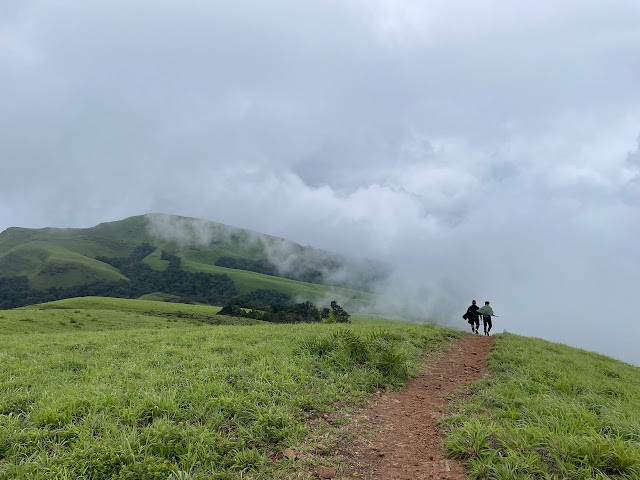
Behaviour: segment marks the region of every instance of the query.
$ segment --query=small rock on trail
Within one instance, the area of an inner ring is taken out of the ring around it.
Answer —
[[[314,469],[314,473],[317,478],[322,480],[323,479],[331,479],[335,477],[337,472],[332,468],[323,466],[319,466]]]

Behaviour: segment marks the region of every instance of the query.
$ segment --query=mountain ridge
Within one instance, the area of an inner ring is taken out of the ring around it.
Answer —
[[[89,228],[66,228],[46,227],[38,229],[11,227],[0,233],[0,278],[26,277],[30,287],[40,290],[62,287],[75,287],[97,282],[128,281],[127,275],[115,268],[111,259],[125,259],[144,243],[153,246],[151,253],[139,260],[155,270],[164,271],[169,263],[161,258],[163,251],[180,258],[183,269],[195,273],[229,275],[235,283],[241,283],[240,294],[258,288],[279,291],[300,299],[315,300],[329,293],[344,299],[368,300],[377,283],[388,275],[388,268],[379,263],[366,260],[355,260],[345,256],[298,244],[286,239],[203,219],[156,213],[150,213],[110,222],[103,222]]]

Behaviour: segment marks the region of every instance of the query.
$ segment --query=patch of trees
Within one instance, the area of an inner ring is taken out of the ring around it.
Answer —
[[[350,315],[335,301],[331,301],[330,305],[330,309],[326,307],[322,309],[321,313],[321,317],[328,323],[350,323],[349,319]]]
[[[224,256],[218,258],[215,264],[217,266],[261,273],[273,276],[277,276],[278,274],[276,267],[266,259],[253,259],[234,257]]]
[[[237,297],[232,299],[219,311],[218,315],[226,315],[236,317],[241,317],[255,319],[275,323],[317,323],[321,322],[332,323],[350,323],[349,314],[333,300],[331,303],[331,308],[326,308],[320,309],[309,301],[295,304],[289,303],[282,303],[270,305],[261,305],[255,302],[250,301],[247,297]]]
[[[327,281],[326,274],[328,272],[338,271],[342,265],[336,261],[325,259],[320,267],[309,266],[303,263],[290,267],[284,271],[280,271],[276,265],[265,259],[251,259],[247,258],[223,256],[216,260],[215,265],[235,269],[255,272],[308,283],[319,284],[323,284],[348,287],[352,286],[349,282]]]
[[[30,288],[27,276],[15,276],[13,277],[0,277],[0,309],[14,308],[21,305],[21,302],[26,299],[30,298],[32,289]]]
[[[267,259],[254,259],[226,256],[220,257],[216,260],[215,265],[235,269],[255,272],[308,283],[329,285],[350,288],[370,292],[374,291],[375,286],[388,277],[390,270],[372,262],[353,262],[345,258],[341,261],[326,255],[311,253],[298,261],[281,268]]]
[[[53,301],[67,298],[87,296],[106,296],[122,298],[134,298],[137,296],[132,290],[130,283],[124,280],[113,282],[94,282],[86,284],[62,288],[54,287],[44,290],[33,289],[29,286],[29,282],[27,276],[13,276],[0,278],[0,309],[6,309],[17,308],[22,306]]]
[[[178,296],[183,303],[199,303],[219,305],[238,295],[238,291],[233,281],[225,274],[193,273],[181,269],[181,258],[163,251],[161,258],[169,261],[167,269],[163,271],[155,270],[141,260],[156,249],[148,244],[142,244],[134,249],[129,257],[119,258],[97,257],[98,260],[113,266],[129,279],[112,282],[94,282],[70,287],[60,288],[55,287],[44,290],[33,289],[29,285],[27,277],[8,277],[0,278],[0,308],[4,309],[74,297],[91,296],[104,296],[124,298],[135,298],[149,293],[160,292]]]
[[[264,305],[287,304],[292,302],[291,298],[288,294],[274,290],[268,289],[257,289],[245,295],[249,301],[254,303],[258,305]]]
[[[118,269],[119,269],[123,266],[131,263],[140,262],[146,257],[155,251],[157,248],[150,244],[145,242],[135,247],[132,252],[128,257],[110,257],[100,256],[96,257],[96,260],[106,263]]]
[[[218,258],[215,265],[230,268],[261,273],[273,276],[310,283],[323,284],[323,272],[316,268],[310,268],[304,265],[300,265],[296,268],[290,271],[280,272],[274,264],[265,259],[252,259],[236,257],[223,256]]]
[[[167,268],[163,271],[155,270],[141,261],[156,249],[152,246],[144,243],[135,249],[127,259],[97,259],[114,266],[119,265],[120,272],[129,279],[132,291],[135,297],[154,292],[160,292],[178,296],[184,301],[211,304],[220,304],[237,295],[238,291],[233,282],[227,275],[198,272],[187,272],[181,268],[181,258],[162,250],[161,259],[169,262]]]
[[[303,282],[307,283],[322,284],[330,284],[324,279],[324,275],[322,271],[317,269],[311,268],[299,267],[297,270],[286,272],[281,275],[282,277]]]

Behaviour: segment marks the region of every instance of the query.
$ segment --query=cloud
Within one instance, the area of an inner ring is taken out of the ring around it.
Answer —
[[[489,298],[500,316],[495,327],[567,342],[640,362],[634,349],[619,345],[618,337],[638,337],[632,288],[640,255],[638,248],[640,93],[639,32],[635,22],[640,6],[627,1],[539,2],[534,10],[526,3],[395,0],[272,1],[112,1],[54,3],[35,0],[3,3],[0,12],[0,128],[4,133],[0,148],[0,230],[10,226],[85,226],[154,211],[209,219],[349,255],[376,258],[398,265],[392,285],[382,294],[383,307],[410,305],[416,317],[457,321],[469,300]]]

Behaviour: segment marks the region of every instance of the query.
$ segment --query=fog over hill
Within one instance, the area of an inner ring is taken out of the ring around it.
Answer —
[[[202,219],[155,213],[144,215],[147,232],[154,237],[174,243],[181,250],[206,248],[216,243],[225,242],[236,244],[240,252],[244,255],[254,254],[257,258],[266,257],[267,262],[275,268],[274,275],[328,285],[342,286],[363,291],[371,292],[380,290],[386,282],[391,271],[391,266],[378,261],[364,258],[350,257],[317,249],[312,246],[302,246],[289,240]]]
[[[621,0],[566,2],[403,0],[328,0],[143,1],[47,2],[35,0],[8,0],[0,4],[0,163],[0,231],[8,227],[84,227],[148,212],[162,212],[217,221],[355,257],[377,259],[394,265],[393,281],[380,294],[382,309],[412,313],[415,318],[457,322],[472,298],[491,301],[498,316],[494,328],[568,343],[640,364],[636,293],[640,268],[640,63],[640,3]]]

